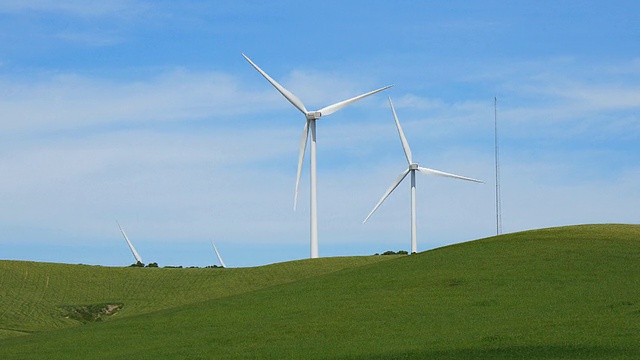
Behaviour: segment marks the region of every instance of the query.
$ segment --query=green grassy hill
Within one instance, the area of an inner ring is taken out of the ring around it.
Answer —
[[[252,291],[239,291],[209,300],[183,302],[173,307],[168,295],[163,310],[151,311],[142,305],[155,301],[140,294],[136,312],[145,314],[124,316],[128,301],[110,298],[125,303],[121,319],[0,340],[0,358],[12,359],[167,358],[203,359],[218,358],[321,358],[354,359],[412,358],[465,359],[475,358],[500,359],[527,358],[598,359],[603,358],[640,359],[640,225],[585,225],[508,234],[362,266],[344,266],[342,270],[271,284]],[[115,288],[123,286],[124,278],[109,284]],[[315,265],[313,261],[301,261],[311,267]],[[104,269],[115,272],[130,269]],[[257,268],[237,270],[265,271]],[[96,296],[94,303],[105,301]],[[160,273],[172,269],[155,269]]]
[[[238,294],[293,281],[394,258],[393,256],[329,258],[288,262],[253,268],[206,268],[126,268],[13,261],[0,261],[0,338],[75,326],[81,322],[66,318],[68,307],[80,307],[88,305],[122,305],[116,314],[101,319],[122,318]]]

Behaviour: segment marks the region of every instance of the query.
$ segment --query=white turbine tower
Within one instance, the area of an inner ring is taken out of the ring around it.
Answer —
[[[388,189],[363,222],[364,224],[408,174],[411,173],[411,253],[417,253],[416,208],[415,201],[416,191],[415,174],[416,170],[422,173],[430,175],[435,175],[453,178],[482,183],[482,181],[475,179],[461,176],[419,166],[413,162],[411,151],[400,124],[390,97],[389,101],[402,145],[408,164],[408,168],[403,172],[399,176]]]
[[[213,245],[214,250],[219,262],[222,267],[226,268],[226,266],[221,257],[217,248],[213,242],[214,241],[211,241],[212,247]]]
[[[118,226],[132,253],[137,263],[143,263],[142,260],[142,259],[136,250],[131,242],[128,238],[126,234],[118,222],[117,221]]]
[[[310,129],[311,135],[310,158],[310,236],[311,258],[318,258],[317,211],[317,189],[316,166],[316,121],[322,117],[329,115],[361,99],[391,87],[387,86],[334,104],[315,111],[308,111],[301,100],[274,80],[259,67],[249,59],[246,55],[242,54],[245,59],[268,81],[292,104],[305,115],[306,121],[303,130],[300,147],[294,202],[294,212],[296,208],[298,192],[302,166]]]

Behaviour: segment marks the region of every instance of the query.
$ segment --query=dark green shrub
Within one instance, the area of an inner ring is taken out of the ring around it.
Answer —
[[[407,255],[408,253],[408,252],[404,250],[401,250],[397,252],[391,251],[387,251],[381,254],[384,255]],[[377,253],[374,255],[378,255]]]

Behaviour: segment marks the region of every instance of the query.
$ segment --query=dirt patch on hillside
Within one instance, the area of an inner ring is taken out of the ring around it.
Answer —
[[[60,307],[63,312],[63,317],[85,323],[89,323],[99,321],[101,321],[106,318],[115,315],[125,305],[121,303],[106,303],[102,304],[82,305],[65,305]]]

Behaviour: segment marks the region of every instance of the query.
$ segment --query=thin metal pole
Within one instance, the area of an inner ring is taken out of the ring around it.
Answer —
[[[500,172],[499,149],[498,133],[497,112],[497,97],[494,96],[494,138],[495,160],[495,179],[496,187],[495,194],[496,220],[496,235],[500,235],[502,232],[501,205],[500,182]]]
[[[417,253],[417,224],[416,203],[416,189],[415,170],[411,170],[411,230],[411,254]]]
[[[317,202],[317,184],[316,161],[316,121],[312,120],[309,124],[311,128],[310,169],[310,244],[310,258],[318,258],[318,225]]]

